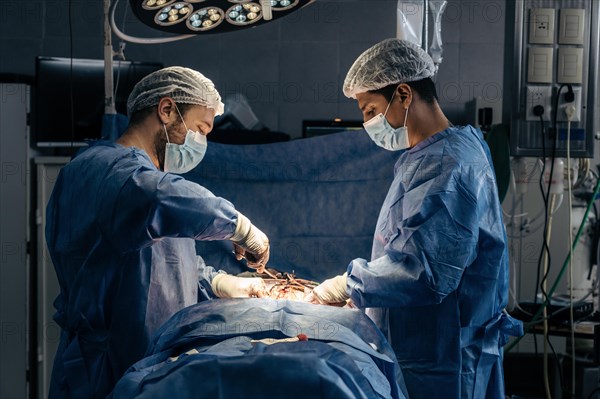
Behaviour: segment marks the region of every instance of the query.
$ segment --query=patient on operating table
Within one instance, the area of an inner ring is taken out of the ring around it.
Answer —
[[[311,293],[314,287],[316,287],[319,283],[313,281],[297,278],[294,273],[283,273],[271,268],[265,269],[265,273],[249,272],[239,274],[238,277],[257,277],[262,278],[265,284],[266,298],[277,299],[284,299],[298,301],[303,301],[305,297]]]
[[[290,273],[284,273],[272,268],[265,268],[264,273],[252,272],[246,272],[236,275],[239,277],[262,278],[265,285],[265,297],[278,300],[283,299],[296,301],[309,302],[314,288],[320,284],[314,281],[303,279],[296,277],[294,272]],[[334,305],[352,307],[349,300]]]

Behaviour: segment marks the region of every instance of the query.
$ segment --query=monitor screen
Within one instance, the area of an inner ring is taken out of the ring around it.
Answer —
[[[303,138],[306,138],[330,134],[337,133],[349,130],[363,130],[363,125],[361,121],[349,121],[338,119],[337,118],[332,120],[303,120]]]
[[[46,57],[36,57],[36,78],[33,92],[32,133],[34,145],[40,147],[81,146],[88,140],[100,139],[102,117],[104,113],[104,60]],[[113,61],[113,85],[117,88],[115,98],[117,112],[126,115],[126,105],[127,99],[135,84],[148,74],[162,68],[162,64],[158,63],[119,61]]]

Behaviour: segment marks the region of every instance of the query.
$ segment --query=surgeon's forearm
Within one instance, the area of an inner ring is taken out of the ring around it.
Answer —
[[[358,307],[386,307],[409,306],[420,306],[436,304],[440,303],[446,295],[436,290],[432,285],[423,266],[409,262],[394,262],[387,255],[371,262],[361,259],[354,259],[348,267],[348,283],[350,298]]]
[[[202,301],[216,298],[216,296],[212,290],[212,280],[222,271],[216,271],[215,268],[206,264],[201,256],[197,256],[197,262],[198,280],[199,284],[198,289],[199,289],[198,296],[198,302]]]
[[[228,201],[222,198],[214,196],[211,192],[195,184],[178,182],[176,192],[163,191],[157,192],[156,207],[152,213],[149,228],[150,233],[159,237],[187,237],[199,240],[224,240],[231,236],[235,230],[235,221],[237,214],[234,206]]]

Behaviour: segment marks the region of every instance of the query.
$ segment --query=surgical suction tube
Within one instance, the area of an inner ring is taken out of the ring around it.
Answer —
[[[548,293],[546,298],[529,323],[525,327],[525,333],[527,334],[536,323],[539,322],[539,317],[550,302],[550,298],[551,298],[569,265],[571,257],[576,247],[580,237],[583,232],[590,210],[592,209],[597,196],[600,190],[600,179],[598,177],[593,194],[589,202],[584,215],[573,244],[555,281]],[[505,351],[508,352],[518,344],[524,335],[522,337],[518,337],[505,348]]]

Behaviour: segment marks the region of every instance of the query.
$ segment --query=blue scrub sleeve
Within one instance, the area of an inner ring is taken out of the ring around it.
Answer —
[[[201,302],[205,300],[209,300],[217,298],[212,289],[212,281],[215,276],[220,273],[225,273],[222,271],[216,271],[212,266],[206,265],[205,261],[201,256],[197,256],[198,282],[198,302]]]
[[[464,171],[459,167],[454,170],[447,171],[422,183],[417,187],[406,192],[404,198],[391,206],[387,218],[394,227],[395,234],[390,237],[384,255],[370,262],[363,259],[354,259],[348,267],[348,292],[354,303],[361,307],[384,307],[425,306],[439,303],[458,287],[465,269],[477,257],[479,230],[478,194],[486,180],[481,176],[474,176],[473,171]]]
[[[237,211],[229,201],[215,196],[212,192],[195,183],[188,181],[177,175],[165,173],[147,168],[136,169],[118,193],[116,198],[104,205],[98,218],[106,238],[113,242],[115,247],[124,252],[143,248],[164,237],[183,237],[198,240],[221,240],[229,238],[235,230],[237,222]],[[110,198],[110,195],[99,195],[100,198]]]

